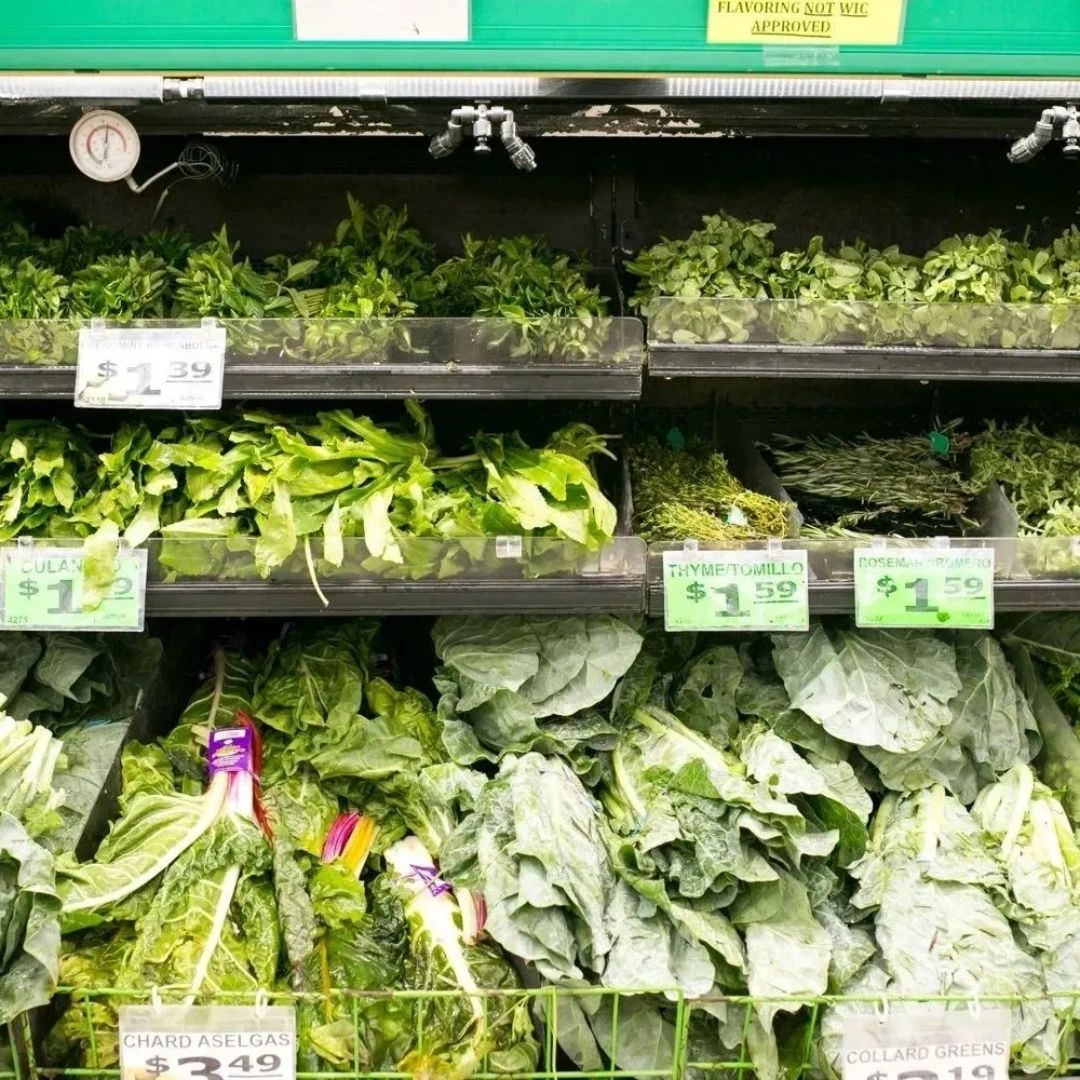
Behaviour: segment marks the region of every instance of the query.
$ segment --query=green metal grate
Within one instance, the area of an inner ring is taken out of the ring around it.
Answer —
[[[495,1030],[512,1015],[527,1011],[537,1046],[535,1068],[506,1070],[497,1066],[486,1050],[471,1076],[478,1080],[737,1080],[762,1074],[760,1051],[754,1044],[762,1015],[770,1016],[774,1031],[777,1075],[789,1080],[834,1076],[829,1057],[839,1052],[839,1017],[845,1012],[907,1012],[939,1005],[949,1009],[1018,1008],[1048,1002],[1046,996],[860,996],[782,997],[720,996],[688,1001],[677,991],[641,995],[600,988],[546,988],[486,991],[474,996],[482,1006],[484,1030]],[[304,1064],[302,1023],[298,1080],[409,1080],[423,1070],[370,1068],[363,1033],[371,1013],[392,1003],[407,1012],[412,1047],[421,1054],[440,1049],[432,1043],[432,1017],[438,1010],[456,1002],[466,1010],[472,999],[458,991],[334,991],[327,994],[269,993],[267,1003],[324,1009],[332,1002],[339,1015],[351,1015],[352,1039],[348,1063],[336,1066]],[[6,1062],[0,1080],[84,1079],[107,1080],[121,1077],[113,1047],[102,1045],[103,1018],[114,1022],[121,1004],[150,1004],[150,991],[97,988],[59,991],[57,1003],[82,1038],[82,1060],[50,1058],[49,1039]],[[1080,1067],[1074,1018],[1080,1008],[1080,990],[1054,994],[1053,1008],[1062,1025],[1062,1062],[1055,1074],[1076,1074]],[[593,1061],[575,1063],[567,1053],[567,1044],[577,1045],[575,1033],[585,1013],[603,1018],[592,1030],[599,1056]],[[203,1004],[254,1004],[251,994],[221,993],[199,1001]],[[640,1043],[647,1038],[656,1060],[642,1065]],[[161,989],[161,1000],[169,1001],[167,989]]]

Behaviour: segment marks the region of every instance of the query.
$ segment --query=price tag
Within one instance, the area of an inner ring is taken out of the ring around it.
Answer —
[[[282,1006],[200,1006],[174,1005],[142,1006],[127,1005],[119,1008],[121,1080],[145,1080],[164,1076],[168,1080],[296,1080],[295,1008]]]
[[[990,548],[949,549],[945,548],[898,549],[859,548],[854,551],[854,573],[856,625],[860,627],[968,628],[992,630],[994,623],[994,551]]]
[[[74,405],[93,408],[216,410],[221,408],[226,336],[224,328],[210,325],[196,328],[84,328],[80,329]]]
[[[720,551],[664,551],[663,557],[665,626],[668,631],[719,630],[799,631],[809,629],[808,586],[808,557],[806,550],[724,550]]]
[[[842,1042],[842,1080],[1007,1080],[1012,1016],[1007,1009],[982,1009],[975,1013],[965,1008],[947,1011],[941,1010],[897,1013],[893,1015],[855,1015],[845,1017]]]
[[[4,629],[35,630],[89,630],[142,631],[144,623],[144,603],[148,553],[144,549],[122,550],[116,558],[115,573],[110,592],[97,608],[83,610],[84,558],[81,549],[38,546],[12,546],[0,548],[0,599],[3,605],[0,626]]]

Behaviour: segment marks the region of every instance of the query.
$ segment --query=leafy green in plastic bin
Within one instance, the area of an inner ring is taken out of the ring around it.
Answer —
[[[605,438],[583,423],[567,425],[541,447],[530,447],[518,435],[477,433],[464,455],[448,456],[438,448],[430,419],[419,404],[408,401],[405,422],[381,425],[342,409],[294,418],[258,411],[225,414],[166,425],[124,424],[100,452],[85,431],[31,421],[11,421],[0,435],[0,539],[32,536],[83,539],[86,603],[99,604],[113,578],[115,555],[121,542],[134,547],[161,536],[160,569],[175,576],[267,577],[283,566],[307,572],[317,590],[319,573],[332,573],[343,564],[345,539],[364,538],[368,553],[364,569],[408,579],[451,576],[473,563],[469,541],[503,534],[568,541],[565,550],[547,558],[554,570],[577,553],[599,551],[615,532],[616,510],[599,485],[593,463],[598,456],[610,455]],[[414,538],[432,541],[426,548],[409,545]],[[548,569],[541,555],[533,572]]]

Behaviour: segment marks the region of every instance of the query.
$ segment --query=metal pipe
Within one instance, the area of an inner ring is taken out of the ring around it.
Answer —
[[[1056,127],[1063,126],[1072,120],[1078,120],[1075,106],[1068,106],[1057,106],[1045,109],[1036,124],[1032,133],[1016,141],[1009,150],[1008,157],[1010,163],[1017,164],[1029,162],[1046,146],[1054,139]],[[1080,152],[1080,146],[1072,142],[1067,150],[1070,155]],[[1075,135],[1069,138],[1080,138],[1080,127]]]

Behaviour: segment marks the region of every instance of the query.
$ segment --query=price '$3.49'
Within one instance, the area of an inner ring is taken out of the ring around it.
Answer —
[[[123,1080],[295,1080],[296,1064],[295,1009],[291,1007],[196,1006],[147,1006],[123,1006],[120,1010],[120,1055]]]

